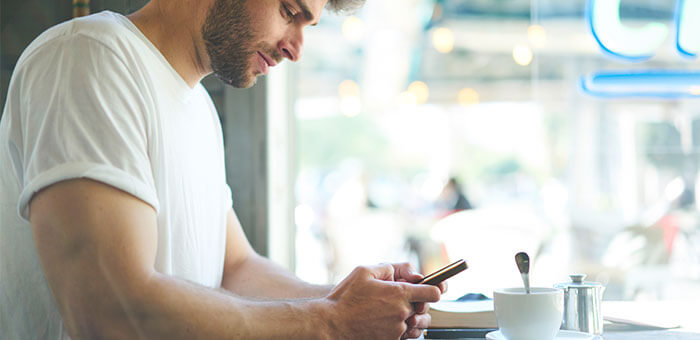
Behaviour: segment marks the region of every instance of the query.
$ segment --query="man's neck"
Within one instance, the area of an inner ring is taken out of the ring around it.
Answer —
[[[146,6],[130,15],[128,17],[143,34],[150,40],[187,84],[192,88],[204,77],[212,71],[207,67],[208,61],[198,28],[206,13],[203,5],[191,6],[198,1],[166,1],[151,1]]]

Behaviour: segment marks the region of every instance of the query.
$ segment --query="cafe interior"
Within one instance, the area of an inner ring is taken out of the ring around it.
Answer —
[[[312,283],[337,283],[357,265],[408,261],[425,275],[456,259],[465,258],[470,269],[450,280],[446,299],[455,299],[472,292],[491,296],[495,288],[522,284],[512,255],[522,250],[530,254],[532,285],[547,286],[569,281],[569,274],[586,274],[586,280],[605,285],[603,300],[650,302],[700,299],[700,38],[700,7],[690,1],[626,0],[368,0],[362,9],[349,15],[325,13],[317,26],[305,29],[304,57],[298,63],[284,62],[250,89],[232,89],[211,76],[203,81],[218,109],[224,133],[228,181],[233,193],[234,208],[254,249]],[[71,1],[27,0],[2,3],[2,103],[15,62],[23,49],[44,29],[72,17]],[[93,13],[106,9],[126,13],[142,7],[144,0],[93,0],[88,3]]]
[[[604,4],[592,9],[594,1],[511,0],[493,1],[396,1],[369,1],[361,11],[350,17],[328,16],[317,29],[308,30],[305,59],[286,73],[293,126],[294,264],[297,274],[314,282],[335,282],[358,264],[409,259],[426,274],[455,258],[466,258],[471,268],[451,282],[450,294],[456,297],[469,292],[484,293],[495,287],[519,284],[520,278],[511,257],[521,249],[533,255],[533,280],[543,285],[566,281],[571,273],[586,273],[589,280],[604,283],[606,300],[657,300],[700,297],[700,233],[698,215],[698,147],[700,143],[700,84],[697,72],[700,62],[677,42],[678,30],[691,30],[673,23],[680,15],[674,1],[620,1],[617,20],[607,21]],[[270,90],[268,100],[275,101],[279,93]],[[466,199],[467,205],[457,205],[458,195]]]

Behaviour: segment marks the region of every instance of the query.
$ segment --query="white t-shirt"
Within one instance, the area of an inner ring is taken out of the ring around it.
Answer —
[[[211,287],[220,287],[225,254],[226,214],[232,205],[230,189],[226,184],[222,134],[218,115],[206,90],[199,84],[191,89],[149,40],[124,16],[106,11],[101,13],[59,24],[40,35],[22,54],[13,73],[0,126],[0,339],[67,339],[58,311],[40,267],[28,217],[28,204],[33,194],[51,184],[71,178],[88,178],[108,184],[136,196],[157,210],[158,244],[155,268],[160,272]]]

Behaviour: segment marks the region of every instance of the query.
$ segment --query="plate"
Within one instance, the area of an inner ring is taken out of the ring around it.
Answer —
[[[597,336],[586,333],[566,330],[561,330],[556,334],[555,340],[588,340],[597,339]],[[493,340],[507,340],[501,332],[498,330],[486,334],[486,339]]]

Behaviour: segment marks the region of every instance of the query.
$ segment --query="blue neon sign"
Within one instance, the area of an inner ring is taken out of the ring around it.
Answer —
[[[678,4],[676,12],[676,25],[677,29],[676,40],[676,46],[678,50],[682,55],[693,58],[697,57],[700,52],[700,0],[678,0]]]
[[[669,31],[666,24],[658,22],[651,22],[642,27],[636,28],[631,28],[622,24],[620,17],[620,0],[590,0],[587,12],[589,26],[594,37],[602,49],[606,52],[614,56],[634,61],[639,61],[651,58],[656,50],[661,46],[666,39]]]
[[[670,33],[669,25],[661,22],[652,21],[641,27],[628,27],[620,21],[620,0],[589,0],[587,4],[586,18],[594,38],[605,53],[616,58],[632,62],[641,62],[651,59],[667,39]],[[581,78],[581,87],[587,93],[602,97],[646,97],[669,98],[700,97],[700,72],[680,70],[656,70],[604,72],[595,73]],[[700,52],[700,0],[677,0],[674,17],[676,48],[681,56],[695,60]]]

